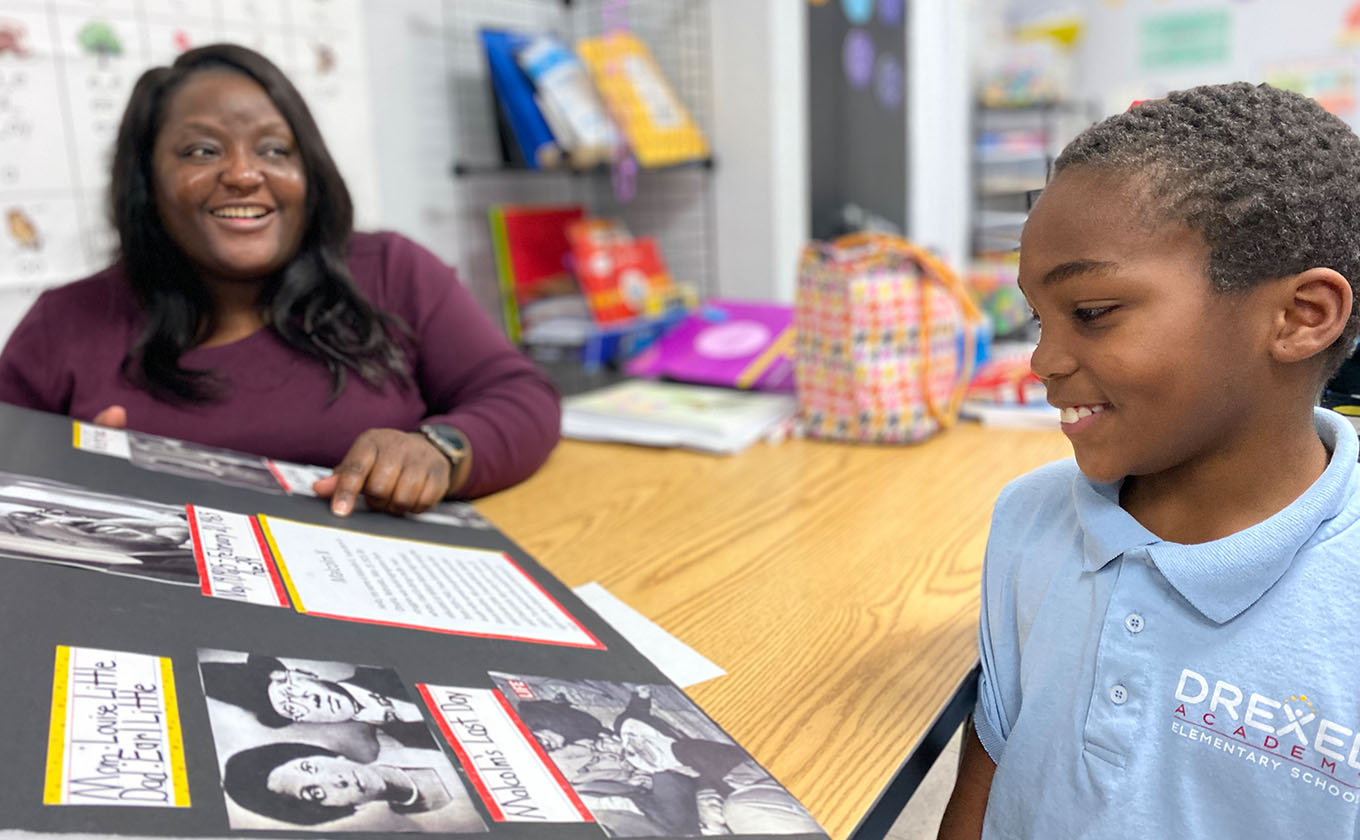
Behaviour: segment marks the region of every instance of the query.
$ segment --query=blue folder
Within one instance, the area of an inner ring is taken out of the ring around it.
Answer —
[[[479,32],[486,55],[494,93],[526,166],[532,169],[543,169],[545,163],[557,160],[559,153],[554,137],[535,101],[533,84],[514,59],[516,51],[529,43],[529,36],[514,32],[482,28]]]

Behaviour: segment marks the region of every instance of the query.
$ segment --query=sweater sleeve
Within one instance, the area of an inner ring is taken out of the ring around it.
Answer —
[[[468,439],[472,453],[471,472],[458,495],[471,498],[501,490],[527,478],[544,462],[559,438],[560,410],[558,393],[546,376],[501,333],[448,266],[427,250],[404,238],[394,237],[385,258],[384,294],[389,310],[403,315],[414,334],[416,363],[413,372],[427,408],[427,421],[446,423],[460,430]]]
[[[73,383],[72,378],[62,363],[65,347],[53,335],[53,297],[50,291],[40,296],[14,330],[0,355],[0,401],[32,409],[64,414],[69,412]]]

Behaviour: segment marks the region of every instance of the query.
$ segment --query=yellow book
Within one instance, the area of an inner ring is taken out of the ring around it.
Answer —
[[[578,41],[577,51],[616,121],[629,142],[640,166],[657,167],[703,159],[710,154],[706,139],[662,73],[645,43],[629,32],[617,32]]]

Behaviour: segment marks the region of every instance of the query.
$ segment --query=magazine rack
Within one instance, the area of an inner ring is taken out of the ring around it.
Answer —
[[[590,215],[622,219],[634,236],[655,236],[674,281],[694,288],[702,299],[715,293],[715,219],[711,156],[651,169],[610,164],[585,169],[534,170],[514,165],[503,156],[492,88],[478,29],[492,27],[531,32],[552,32],[568,44],[624,28],[646,44],[660,72],[701,132],[711,138],[710,0],[444,0],[444,36],[453,102],[455,161],[451,162],[459,238],[465,245],[465,277],[496,277],[496,269],[486,213],[492,204],[582,204]]]

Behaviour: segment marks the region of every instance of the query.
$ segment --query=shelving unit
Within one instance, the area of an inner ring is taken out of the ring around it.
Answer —
[[[535,170],[514,166],[503,159],[495,115],[495,105],[478,29],[487,26],[530,32],[552,32],[572,47],[578,39],[614,30],[622,25],[646,42],[661,71],[700,129],[711,139],[711,57],[709,27],[710,0],[443,0],[443,15],[454,119],[454,159],[449,164],[456,209],[456,224],[467,272],[474,276],[495,277],[495,266],[486,210],[493,204],[582,204],[591,215],[621,218],[635,236],[655,236],[674,281],[693,286],[702,297],[715,291],[715,234],[712,158],[654,169],[637,169],[628,191],[619,189],[618,174],[610,165],[583,170]]]
[[[1052,165],[1063,145],[1091,121],[1088,108],[1070,102],[1049,102],[1009,107],[990,107],[980,104],[975,107],[972,151],[973,175],[972,238],[973,263],[969,275],[999,335],[1020,339],[1032,339],[1025,313],[1027,309],[1015,285],[1018,268],[1018,242],[1034,196],[1046,185]]]
[[[973,168],[974,179],[973,252],[977,256],[1010,251],[1018,247],[1019,235],[1029,208],[1028,196],[1045,185],[1054,158],[1070,136],[1071,116],[1079,111],[1072,104],[1057,102],[1014,107],[976,107],[974,114]]]

